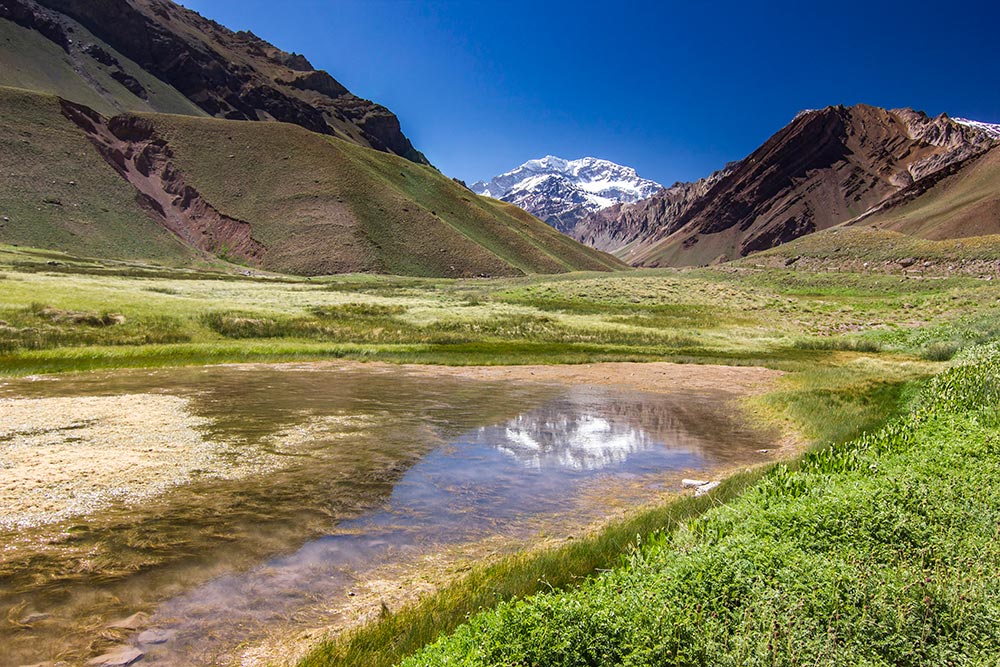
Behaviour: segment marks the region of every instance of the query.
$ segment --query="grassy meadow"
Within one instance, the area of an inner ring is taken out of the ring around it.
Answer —
[[[822,248],[813,250],[812,265],[753,258],[721,267],[464,280],[352,275],[307,279],[276,275],[254,277],[141,263],[89,259],[5,245],[0,248],[0,374],[10,376],[95,369],[254,361],[345,359],[457,365],[582,363],[633,360],[760,365],[787,371],[770,392],[746,400],[748,414],[813,444],[802,460],[734,476],[711,495],[649,509],[557,549],[512,556],[478,568],[410,608],[388,612],[372,624],[318,646],[303,665],[407,665],[972,664],[982,657],[975,640],[998,646],[983,619],[997,619],[996,556],[993,488],[1000,474],[987,463],[995,435],[996,350],[989,346],[1000,328],[1000,300],[989,276],[930,267],[917,274],[822,263]]]
[[[344,358],[443,364],[578,363],[608,360],[663,360],[764,365],[786,370],[847,367],[863,363],[930,372],[928,362],[945,362],[963,348],[992,339],[1000,326],[1000,308],[993,283],[973,274],[904,276],[880,272],[827,272],[743,265],[687,270],[656,270],[468,280],[386,277],[358,274],[309,279],[283,276],[249,277],[144,264],[76,258],[53,252],[0,245],[0,374],[11,375],[103,368],[240,361]]]

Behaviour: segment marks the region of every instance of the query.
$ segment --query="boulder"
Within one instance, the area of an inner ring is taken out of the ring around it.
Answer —
[[[144,653],[135,647],[125,646],[114,649],[105,654],[95,657],[87,662],[88,667],[125,667],[136,663],[144,657]]]

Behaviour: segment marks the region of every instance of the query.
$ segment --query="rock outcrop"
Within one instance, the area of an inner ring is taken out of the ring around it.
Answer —
[[[720,180],[729,175],[737,162],[696,182],[679,182],[658,192],[651,197],[632,203],[620,203],[587,215],[574,226],[570,233],[573,237],[587,245],[609,252],[621,252],[634,242],[651,238],[669,232],[671,221],[679,220],[692,204],[700,199]]]
[[[150,121],[134,116],[121,116],[105,119],[88,108],[63,101],[63,113],[85,132],[106,161],[135,188],[140,205],[158,222],[188,245],[210,255],[259,266],[266,251],[265,246],[251,235],[251,224],[219,212],[193,187],[187,183],[183,175],[172,163],[173,154],[165,141],[157,136]]]

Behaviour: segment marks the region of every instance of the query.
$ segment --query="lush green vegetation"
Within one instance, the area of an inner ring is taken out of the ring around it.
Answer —
[[[18,374],[103,367],[342,357],[451,364],[572,363],[605,360],[666,360],[767,365],[788,370],[842,365],[857,357],[875,357],[920,373],[964,348],[993,338],[1000,326],[1000,307],[991,282],[969,276],[902,279],[882,274],[809,272],[780,269],[651,270],[626,274],[577,273],[558,276],[479,280],[420,279],[351,275],[309,280],[284,277],[247,277],[142,264],[81,259],[54,252],[0,246],[0,356],[0,374]],[[84,318],[51,316],[60,312],[121,315],[106,326],[93,326]]]
[[[920,665],[993,664],[1000,641],[1000,541],[996,540],[1000,509],[1000,411],[1000,346],[973,349],[960,366],[934,377],[905,416],[847,443],[816,449],[795,463],[778,465],[742,495],[674,529],[648,534],[618,567],[568,592],[546,592],[519,602],[505,602],[477,616],[453,634],[402,663],[406,665]]]

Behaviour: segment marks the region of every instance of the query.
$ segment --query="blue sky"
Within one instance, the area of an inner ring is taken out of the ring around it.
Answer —
[[[861,102],[888,107],[901,106],[1000,123],[1000,2],[933,3],[838,0],[834,2],[618,2],[335,0],[182,0],[183,4],[233,29],[248,29],[286,50],[304,53],[316,67],[325,69],[355,93],[385,105],[399,116],[404,131],[442,172],[471,182],[506,171],[531,158],[552,154],[567,158],[593,155],[635,167],[641,175],[665,183],[696,179],[752,151],[802,109]]]

